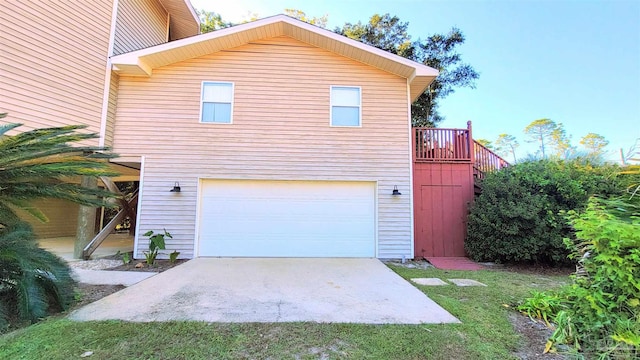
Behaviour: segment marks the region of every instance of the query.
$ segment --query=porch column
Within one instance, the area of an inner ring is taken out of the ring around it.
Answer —
[[[96,233],[95,222],[96,220],[97,208],[89,206],[83,206],[81,205],[79,209],[76,233],[76,237],[74,245],[74,258],[79,259],[83,259],[83,250],[88,243],[93,239]],[[81,181],[81,186],[88,188],[94,189],[98,187],[97,180],[95,177],[87,176],[82,176]]]

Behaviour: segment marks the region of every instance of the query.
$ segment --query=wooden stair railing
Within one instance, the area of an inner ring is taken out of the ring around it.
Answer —
[[[499,170],[510,165],[509,163],[491,150],[474,140],[473,148],[474,154],[474,177],[478,179],[483,179],[486,173]]]

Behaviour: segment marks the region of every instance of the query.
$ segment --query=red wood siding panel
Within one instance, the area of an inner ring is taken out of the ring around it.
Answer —
[[[465,256],[464,247],[464,241],[466,233],[466,222],[468,205],[473,201],[474,184],[473,179],[473,167],[471,163],[414,163],[414,170],[415,257],[452,257]]]

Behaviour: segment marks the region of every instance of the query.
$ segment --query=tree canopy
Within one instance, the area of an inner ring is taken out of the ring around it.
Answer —
[[[592,155],[598,155],[602,154],[603,150],[609,143],[603,136],[595,133],[589,133],[580,139],[580,144],[586,148],[588,152]]]
[[[567,159],[572,156],[575,152],[575,147],[571,145],[571,136],[567,134],[562,123],[556,123],[556,128],[552,131],[550,139],[550,145],[554,148],[556,156],[560,158]]]
[[[308,23],[325,29],[328,21],[328,13],[320,17],[313,17],[309,16],[303,11],[296,9],[288,8],[284,10],[285,15],[289,16]]]
[[[205,10],[197,10],[196,12],[200,19],[200,30],[203,34],[224,28],[229,27],[233,25],[231,22],[227,22],[222,19],[221,15],[214,12],[210,12]]]
[[[552,136],[557,129],[557,125],[553,120],[546,118],[535,120],[525,127],[524,132],[528,139],[527,142],[538,142],[540,146],[540,150],[543,158],[546,157],[547,148],[552,140]]]
[[[462,62],[462,57],[456,50],[465,40],[463,33],[458,28],[453,28],[446,34],[434,34],[429,36],[424,40],[412,41],[411,37],[408,32],[408,22],[402,22],[397,16],[373,14],[367,23],[345,23],[342,28],[335,28],[335,32],[364,43],[437,69],[441,73],[419,98],[412,105],[412,120],[413,126],[435,126],[443,120],[444,116],[438,112],[438,101],[453,93],[456,88],[463,87],[474,88],[479,75],[471,65]]]
[[[494,150],[493,142],[487,139],[481,138],[477,138],[473,140],[482,145],[486,148],[489,149]]]
[[[512,154],[514,164],[517,160],[515,150],[519,145],[519,144],[515,136],[504,133],[500,134],[495,142],[496,151],[502,156],[506,156],[506,154]]]

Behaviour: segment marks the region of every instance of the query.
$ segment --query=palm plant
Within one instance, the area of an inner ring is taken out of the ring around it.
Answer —
[[[44,198],[58,198],[90,206],[107,206],[105,199],[117,196],[105,190],[84,187],[76,180],[81,176],[115,176],[105,160],[114,156],[103,152],[104,148],[82,145],[84,141],[95,138],[95,134],[77,132],[84,126],[71,126],[37,129],[9,135],[10,131],[18,128],[21,124],[0,124],[0,327],[10,318],[34,321],[45,315],[49,305],[56,305],[64,310],[72,298],[73,282],[70,276],[70,270],[65,261],[38,247],[36,239],[30,226],[17,216],[16,209],[22,209],[43,221],[47,221],[45,214],[30,203],[34,200]],[[1,119],[7,114],[0,114]]]
[[[62,310],[66,309],[73,299],[73,287],[74,283],[70,275],[70,269],[64,260],[49,252],[39,247],[29,224],[22,222],[18,222],[0,230],[0,329],[6,328],[8,319],[24,320],[34,322],[47,315],[47,311],[52,305]]]
[[[71,182],[76,176],[115,176],[104,160],[115,156],[101,152],[103,148],[91,146],[72,146],[83,141],[94,138],[96,134],[77,132],[85,126],[68,126],[53,128],[36,129],[14,135],[6,135],[9,131],[18,128],[21,124],[0,125],[0,224],[6,225],[19,220],[14,209],[21,208],[42,221],[47,221],[46,216],[39,210],[31,205],[30,201],[41,198],[54,198],[63,199],[90,206],[103,206],[105,202],[103,198],[112,198],[114,194],[102,189],[94,189],[83,187],[78,183]],[[7,114],[0,114],[1,119]]]

